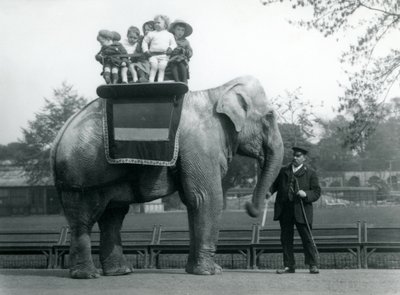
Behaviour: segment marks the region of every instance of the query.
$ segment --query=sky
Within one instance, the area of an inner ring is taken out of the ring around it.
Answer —
[[[165,14],[172,20],[183,19],[193,26],[193,34],[188,37],[194,51],[190,64],[190,76],[189,87],[192,91],[215,87],[241,75],[252,75],[259,79],[268,95],[274,97],[301,87],[302,96],[317,105],[323,102],[323,106],[314,110],[323,117],[333,117],[332,108],[337,106],[338,96],[342,93],[337,83],[345,77],[339,59],[343,45],[332,38],[325,38],[317,32],[297,28],[287,22],[297,14],[290,7],[281,5],[263,6],[259,0],[175,0],[163,1],[149,0],[143,1],[129,0],[0,0],[0,32],[2,37],[0,43],[0,145],[16,141],[22,137],[21,128],[26,128],[28,120],[34,120],[34,114],[44,106],[44,98],[52,98],[53,89],[60,87],[64,81],[72,85],[76,91],[90,100],[96,99],[96,87],[102,83],[101,65],[93,58],[101,47],[96,39],[99,30],[106,29],[118,31],[124,39],[128,26],[135,25],[141,29],[143,23],[158,14]]]

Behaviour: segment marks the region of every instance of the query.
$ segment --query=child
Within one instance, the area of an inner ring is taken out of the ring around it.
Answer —
[[[145,22],[142,26],[143,35],[146,36],[148,32],[153,31],[154,31],[154,21],[152,20]]]
[[[128,67],[130,72],[132,76],[132,82],[135,82],[134,83],[138,81],[138,75],[135,68],[137,59],[137,56],[135,56],[136,49],[138,45],[138,41],[140,37],[140,32],[138,28],[134,26],[132,26],[128,28],[127,34],[127,38],[124,42],[123,44],[129,56],[128,61]]]
[[[148,82],[149,75],[150,71],[150,64],[148,59],[143,53],[142,45],[143,43],[144,36],[146,36],[149,32],[154,31],[154,22],[155,21],[151,20],[146,22],[142,25],[143,34],[144,35],[139,37],[138,43],[135,54],[138,55],[138,59],[136,65],[138,67],[136,67],[138,75],[138,81],[141,82]]]
[[[103,66],[103,70],[102,74],[107,84],[111,83],[116,84],[118,81],[118,72],[120,67],[126,67],[127,63],[126,58],[122,58],[119,56],[126,53],[126,51],[122,44],[117,41],[114,43],[113,39],[118,39],[117,34],[107,30],[100,30],[98,34],[97,39],[101,45],[101,49],[98,54],[95,55],[96,60],[100,62]],[[122,83],[127,82],[126,78],[122,77]]]
[[[128,69],[127,66],[129,62],[129,60],[125,55],[122,59],[122,56],[120,57],[122,61],[121,64],[121,77],[122,83],[126,83],[128,82],[128,78],[127,73]],[[121,40],[121,36],[118,32],[114,31],[112,31],[113,37],[113,44],[118,47],[123,48],[126,50],[124,46],[119,41]],[[115,81],[114,85],[116,83]]]
[[[175,49],[176,45],[175,38],[171,33],[167,31],[169,24],[169,17],[162,15],[157,15],[154,19],[154,25],[155,31],[148,32],[144,37],[142,45],[143,52],[149,57],[150,66],[150,70],[149,81],[154,82],[156,74],[158,73],[158,77],[157,81],[160,82],[164,80],[165,69],[168,63],[170,53]]]
[[[187,81],[189,77],[189,67],[188,63],[193,54],[193,52],[189,42],[186,37],[192,34],[193,30],[191,26],[187,23],[180,20],[176,20],[170,25],[169,31],[174,34],[177,46],[173,51],[169,63],[174,80],[183,82],[187,84]]]

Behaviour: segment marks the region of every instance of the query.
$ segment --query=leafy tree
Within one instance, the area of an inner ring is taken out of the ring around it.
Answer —
[[[343,137],[345,136],[342,132],[342,127],[348,124],[346,118],[340,115],[329,121],[320,120],[320,124],[324,130],[318,145],[320,158],[319,165],[324,171],[370,170],[375,171],[391,169],[397,168],[400,163],[400,117],[399,98],[394,98],[391,102],[383,106],[387,114],[376,129],[376,131],[367,138],[362,146],[359,148],[357,153],[352,152],[349,148],[343,146]]]
[[[339,115],[330,120],[319,119],[319,123],[322,128],[321,138],[317,144],[319,152],[318,166],[324,171],[336,171],[359,170],[358,157],[347,147],[343,146],[343,140],[346,135],[341,132],[341,128],[347,124],[346,117]]]
[[[358,149],[375,130],[377,125],[385,116],[385,110],[382,106],[394,84],[399,86],[400,66],[400,51],[387,42],[394,34],[398,33],[400,24],[400,3],[396,0],[341,0],[337,1],[329,0],[325,1],[317,0],[259,0],[265,5],[270,5],[274,3],[282,3],[291,4],[293,9],[311,9],[313,13],[310,18],[291,22],[305,28],[317,30],[327,37],[335,35],[337,38],[348,39],[347,31],[351,31],[356,37],[351,40],[348,49],[343,51],[340,61],[349,67],[346,71],[348,79],[340,85],[344,88],[344,94],[340,99],[339,111],[345,111],[351,118],[343,129],[346,134],[344,143],[354,149]]]
[[[276,107],[279,118],[284,124],[287,124],[298,127],[288,129],[286,135],[292,144],[295,145],[300,141],[304,141],[304,138],[309,139],[315,136],[314,131],[314,123],[319,120],[314,111],[315,106],[309,101],[302,98],[301,88],[298,88],[293,91],[286,91],[284,95],[280,95],[273,99],[273,103]]]
[[[400,161],[400,117],[398,114],[397,98],[390,104],[386,104],[386,108],[391,110],[388,116],[376,129],[375,133],[370,136],[366,142],[364,151],[365,155],[365,159],[371,159],[364,164],[364,165],[367,170],[383,170],[392,169],[392,164]]]
[[[37,184],[41,182],[45,179],[50,176],[50,170],[49,157],[51,144],[55,138],[58,132],[66,121],[71,116],[80,109],[87,104],[87,100],[76,92],[72,86],[63,81],[61,88],[53,89],[53,97],[49,99],[44,98],[45,104],[41,111],[35,114],[34,120],[28,121],[28,128],[22,128],[23,136],[21,143],[25,144],[25,149],[18,159],[18,163],[22,165],[29,178],[30,183]]]
[[[16,142],[12,142],[6,145],[0,145],[0,159],[1,161],[5,160],[9,160],[13,162],[16,162],[17,160],[25,150],[26,146],[24,143]]]
[[[312,151],[314,148],[310,141],[312,139],[316,136],[314,132],[316,123],[320,120],[316,115],[314,110],[317,106],[302,97],[301,88],[298,88],[293,91],[286,90],[284,95],[279,95],[273,99],[273,103],[276,107],[276,110],[280,121],[279,126],[284,146],[284,155],[283,164],[289,163],[292,159],[292,153],[293,155],[292,146],[299,145],[305,147]],[[314,165],[316,160],[315,153],[311,151],[311,164]]]

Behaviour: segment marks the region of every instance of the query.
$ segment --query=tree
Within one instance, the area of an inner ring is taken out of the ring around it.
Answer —
[[[387,114],[373,133],[366,139],[364,144],[359,148],[357,153],[352,152],[349,148],[343,146],[343,139],[346,135],[341,132],[342,128],[347,124],[345,116],[339,115],[331,120],[327,121],[321,120],[320,123],[324,131],[318,144],[320,158],[319,165],[324,171],[372,170],[373,171],[386,170],[391,168],[400,162],[400,111],[399,98],[394,98],[391,102],[384,105],[383,108],[387,110]]]
[[[309,29],[316,29],[326,37],[335,35],[338,39],[348,37],[347,32],[350,31],[357,36],[351,40],[348,49],[343,51],[340,61],[350,67],[346,71],[348,80],[339,85],[344,88],[344,94],[340,99],[339,111],[343,111],[353,119],[348,121],[347,126],[342,130],[346,132],[344,143],[354,149],[364,144],[366,139],[375,131],[377,125],[385,116],[385,110],[382,106],[394,84],[399,86],[400,66],[400,51],[388,45],[389,37],[393,34],[398,33],[400,24],[400,3],[396,0],[343,0],[335,1],[329,0],[325,1],[317,0],[260,0],[265,5],[270,5],[274,3],[290,3],[293,9],[311,9],[313,13],[311,18],[292,22],[302,27]]]
[[[343,146],[343,140],[345,136],[340,130],[348,123],[345,117],[341,115],[337,115],[336,117],[330,120],[326,120],[320,119],[318,122],[322,128],[322,132],[321,137],[317,145],[319,152],[318,166],[324,171],[335,171],[358,170],[359,166],[357,162],[358,158],[348,147]]]
[[[8,160],[15,163],[21,156],[21,154],[25,151],[26,147],[27,146],[23,143],[17,142],[12,142],[6,145],[0,145],[0,159],[1,161]]]
[[[400,122],[398,98],[391,100],[391,103],[385,105],[385,108],[391,112],[387,111],[387,116],[377,128],[375,132],[370,136],[366,142],[364,151],[365,155],[365,159],[369,159],[365,164],[369,166],[367,169],[372,170],[387,170],[395,162],[399,162],[400,158]]]
[[[22,165],[29,178],[30,184],[36,184],[41,182],[45,178],[50,176],[50,170],[49,157],[51,144],[59,131],[68,118],[87,104],[86,98],[79,96],[77,92],[73,90],[73,86],[63,82],[61,87],[53,90],[53,99],[48,99],[44,98],[45,104],[41,111],[35,114],[34,120],[28,121],[28,128],[22,128],[23,137],[21,143],[25,144],[25,149],[18,159],[18,163]]]
[[[301,88],[298,88],[293,91],[286,90],[284,95],[279,95],[273,99],[273,104],[275,105],[279,120],[280,121],[279,126],[284,146],[284,156],[283,163],[286,164],[292,160],[292,146],[299,145],[308,148],[309,150],[313,150],[313,144],[309,141],[316,137],[314,130],[316,123],[320,120],[316,115],[314,110],[317,106],[312,104],[309,100],[302,98]],[[313,165],[315,162],[315,153],[309,153],[312,155],[310,163]]]
[[[314,112],[315,106],[309,101],[302,98],[301,88],[298,88],[293,91],[286,90],[284,95],[279,95],[273,99],[273,103],[276,107],[277,112],[280,120],[285,124],[296,126],[296,128],[291,128],[286,131],[290,132],[286,135],[290,136],[290,142],[295,145],[304,138],[309,139],[315,136],[313,128],[315,123],[318,119]]]

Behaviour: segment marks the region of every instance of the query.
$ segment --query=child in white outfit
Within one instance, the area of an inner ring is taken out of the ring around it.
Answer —
[[[154,25],[155,31],[151,31],[144,37],[142,45],[143,52],[149,57],[150,66],[150,70],[149,81],[154,82],[156,75],[158,71],[158,76],[157,81],[160,82],[164,80],[165,70],[167,66],[170,54],[177,46],[174,35],[167,31],[170,22],[168,17],[163,15],[157,15],[154,19]]]

